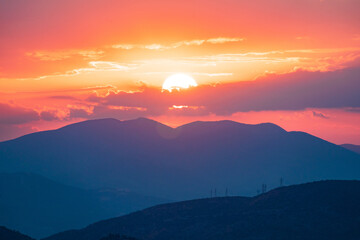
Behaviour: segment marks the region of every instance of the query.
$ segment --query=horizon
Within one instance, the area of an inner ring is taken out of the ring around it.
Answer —
[[[129,121],[135,120],[143,118],[157,122],[167,126],[173,129],[189,124],[196,122],[217,122],[228,121],[235,122],[240,124],[253,125],[269,124],[273,124],[283,129],[288,132],[302,132],[307,133],[314,136],[326,141],[339,145],[344,145],[348,144],[353,145],[360,145],[352,142],[333,142],[329,140],[313,134],[309,132],[294,129],[288,130],[279,125],[272,122],[261,122],[249,123],[241,122],[235,119],[228,119],[222,118],[214,119],[192,120],[176,122],[177,123],[170,122],[170,124],[157,119],[158,118],[144,117],[139,117],[128,119],[119,119],[111,117],[101,118],[89,119],[76,121],[69,123],[63,123],[58,126],[54,127],[50,127],[27,132],[22,134],[18,134],[10,138],[0,139],[0,142],[4,142],[14,140],[30,134],[47,131],[57,130],[67,126],[84,122],[91,121],[110,119],[116,120],[120,122]]]
[[[302,132],[304,131],[288,131],[280,126],[276,124],[269,122],[264,122],[252,124],[239,122],[234,120],[225,119],[215,120],[201,120],[189,122],[186,122],[179,125],[169,125],[156,120],[151,118],[143,117],[137,117],[137,118],[121,120],[114,118],[106,118],[90,119],[77,122],[74,122],[67,125],[61,126],[57,128],[44,130],[40,131],[37,131],[23,135],[13,138],[5,140],[0,142],[4,142],[14,140],[30,134],[35,134],[39,132],[58,130],[68,126],[76,124],[80,124],[84,122],[92,121],[107,120],[115,120],[121,122],[133,121],[141,119],[144,119],[154,121],[158,123],[162,124],[175,130],[176,129],[185,125],[186,125],[198,122],[204,123],[209,122],[223,122],[228,121],[237,123],[251,126],[255,126],[265,124],[272,124],[288,132]],[[336,144],[338,145],[347,145],[347,144],[351,145],[355,145],[357,144],[347,143]],[[325,139],[323,139],[317,136],[313,135],[314,136],[323,140],[328,141]]]

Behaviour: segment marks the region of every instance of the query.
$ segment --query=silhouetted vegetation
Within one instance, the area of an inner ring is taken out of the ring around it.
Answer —
[[[266,184],[262,184],[262,193],[266,193],[267,189],[267,185]]]

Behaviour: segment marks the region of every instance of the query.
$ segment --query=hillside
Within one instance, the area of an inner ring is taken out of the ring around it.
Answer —
[[[0,239],[3,240],[33,240],[33,239],[16,231],[10,230],[4,227],[0,226]]]
[[[73,124],[57,130],[35,133],[13,140],[0,143],[0,171],[9,172],[33,172],[65,184],[87,188],[117,188],[126,189],[146,195],[182,200],[209,196],[211,189],[215,189],[223,196],[227,187],[232,194],[251,196],[255,194],[265,182],[269,188],[279,187],[279,179],[283,177],[285,184],[294,184],[317,180],[334,179],[360,179],[360,155],[349,151],[339,146],[302,132],[288,132],[277,126],[269,123],[254,125],[243,124],[230,121],[208,122],[194,122],[174,129],[152,120],[140,118],[135,120],[121,121],[113,119],[92,120]]]
[[[80,230],[69,231],[46,238],[46,240],[97,240],[111,233],[128,235],[142,240],[165,240],[169,239],[176,240],[184,239],[215,240],[219,239],[228,240],[251,240],[255,239],[260,240],[298,239],[315,240],[354,240],[360,238],[360,181],[322,181],[311,183],[279,188],[253,198],[233,197],[211,198],[166,204],[153,207],[121,217],[98,222]]]
[[[112,217],[118,216],[161,203],[165,203],[165,200],[144,196],[130,192],[113,189],[85,190],[61,184],[50,180],[38,175],[26,173],[7,174],[3,173],[0,176],[0,224],[17,230],[30,236],[38,238],[43,237],[72,228],[78,228],[83,227],[93,222]]]

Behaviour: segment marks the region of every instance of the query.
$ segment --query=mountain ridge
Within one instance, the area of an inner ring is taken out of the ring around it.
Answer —
[[[349,150],[357,153],[360,154],[360,145],[350,144],[341,144],[343,145],[339,145]]]
[[[120,217],[101,221],[90,225],[83,229],[68,231],[53,235],[43,240],[97,240],[108,234],[125,234],[142,240],[189,239],[209,240],[222,239],[226,240],[245,239],[256,239],[260,240],[271,239],[302,239],[333,240],[337,239],[352,240],[360,236],[358,225],[360,218],[360,207],[358,203],[360,199],[360,181],[337,181],[330,180],[303,184],[281,187],[255,197],[226,197],[199,199],[159,205]]]
[[[2,226],[0,226],[0,239],[3,240],[35,240],[17,231],[14,231]]]
[[[257,124],[248,124],[242,123],[235,121],[229,120],[207,121],[196,121],[188,123],[175,127],[171,127],[151,119],[142,117],[137,118],[129,120],[119,120],[115,118],[104,118],[87,120],[74,123],[55,129],[40,131],[31,133],[12,139],[0,142],[1,143],[7,142],[11,142],[25,137],[37,135],[42,134],[46,134],[55,132],[63,130],[70,130],[74,128],[80,127],[82,128],[86,127],[90,127],[94,124],[102,124],[111,125],[117,127],[123,125],[127,125],[135,122],[135,125],[143,127],[143,125],[159,125],[175,131],[195,125],[204,124],[220,124],[222,123],[235,125],[240,126],[249,126],[270,127],[274,129],[278,129],[279,131],[288,132],[276,124],[270,122],[266,122]]]

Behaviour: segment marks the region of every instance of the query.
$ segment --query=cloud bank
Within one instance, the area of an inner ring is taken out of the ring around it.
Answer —
[[[161,115],[178,109],[174,109],[173,106],[198,106],[198,109],[190,108],[182,108],[181,111],[173,111],[174,114],[193,114],[197,112],[201,115],[203,114],[230,115],[237,112],[262,111],[289,110],[302,110],[308,108],[356,108],[360,107],[360,68],[350,68],[331,72],[316,72],[298,71],[291,73],[280,75],[267,75],[258,80],[225,84],[221,84],[213,86],[202,86],[174,93],[162,92],[157,89],[145,87],[142,91],[129,93],[125,92],[111,92],[105,96],[101,96],[93,95],[88,98],[89,102],[97,105],[97,108],[108,108],[114,111],[126,112],[125,107],[131,108],[133,114],[138,113],[142,115]],[[147,109],[138,112],[136,108]],[[117,109],[113,106],[123,107],[123,109]]]

